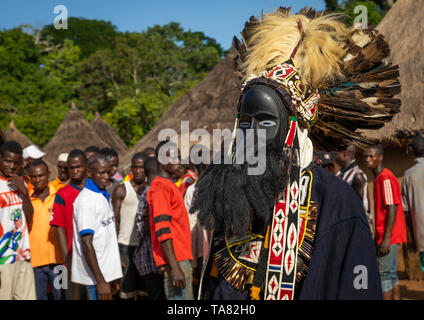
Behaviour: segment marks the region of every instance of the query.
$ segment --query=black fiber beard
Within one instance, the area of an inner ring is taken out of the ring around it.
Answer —
[[[198,217],[200,224],[207,228],[224,231],[228,235],[244,235],[248,230],[251,217],[251,209],[254,209],[254,218],[259,219],[266,225],[271,217],[277,194],[283,191],[288,181],[288,156],[280,149],[267,148],[265,172],[261,175],[248,175],[247,170],[251,166],[246,163],[239,166],[228,164],[211,164],[202,175],[196,184],[192,205],[190,209],[190,213],[198,212]]]

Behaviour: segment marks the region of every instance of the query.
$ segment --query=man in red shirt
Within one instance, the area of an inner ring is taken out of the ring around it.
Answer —
[[[76,149],[70,152],[67,160],[67,164],[70,176],[70,182],[56,193],[56,195],[51,216],[50,225],[56,227],[57,235],[60,248],[63,257],[68,271],[68,280],[70,278],[72,250],[73,232],[73,205],[74,201],[84,187],[87,175],[87,160],[84,152],[80,150]],[[76,300],[80,298],[80,292],[84,292],[82,288],[76,284],[70,282],[70,290],[67,297]]]
[[[149,211],[150,231],[152,243],[153,258],[157,267],[164,272],[164,279],[165,293],[168,300],[193,300],[192,283],[192,259],[191,234],[187,212],[182,195],[172,180],[176,175],[179,164],[178,150],[175,144],[165,141],[159,143],[156,150],[158,155],[159,168],[158,175],[153,181],[147,194],[147,199],[149,206]],[[167,163],[166,159],[161,159],[164,154],[173,161]],[[159,152],[163,146],[165,152]],[[172,146],[166,152],[168,146]]]
[[[383,165],[383,156],[384,152],[383,147],[379,144],[368,147],[364,154],[365,159],[368,168],[372,170],[375,178],[374,183],[375,229],[375,240],[377,247],[377,258],[380,270],[382,289],[382,296],[384,300],[400,300],[399,280],[397,273],[397,255],[399,244],[406,243],[407,239],[405,218],[403,209],[399,184],[394,174]]]

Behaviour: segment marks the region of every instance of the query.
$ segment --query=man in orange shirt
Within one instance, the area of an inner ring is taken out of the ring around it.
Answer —
[[[58,163],[57,165],[58,175],[55,180],[52,181],[51,184],[56,190],[57,191],[68,183],[69,179],[69,175],[67,163],[68,153],[63,153],[58,156]]]
[[[149,214],[150,232],[152,244],[153,257],[157,267],[164,272],[164,280],[165,294],[168,300],[193,300],[192,279],[192,257],[191,235],[187,211],[181,194],[172,179],[175,178],[179,164],[178,149],[174,143],[163,141],[158,144],[156,151],[158,155],[159,168],[158,175],[154,179],[147,194],[147,201],[149,205]],[[166,158],[171,158],[169,163]]]
[[[34,271],[37,299],[40,300],[47,300],[47,287],[49,280],[52,291],[53,299],[58,300],[62,299],[63,290],[57,287],[61,285],[53,280],[61,273],[55,267],[64,263],[63,259],[61,255],[59,246],[57,242],[56,231],[49,223],[54,202],[56,191],[53,185],[48,183],[49,173],[47,164],[43,161],[38,159],[29,165],[29,176],[34,188],[31,194],[31,202],[34,209],[33,219],[29,226],[29,236],[32,255],[31,261]]]

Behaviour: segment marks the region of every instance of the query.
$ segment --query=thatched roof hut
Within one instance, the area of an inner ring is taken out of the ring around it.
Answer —
[[[13,120],[12,120],[9,125],[8,129],[5,133],[6,140],[13,140],[19,143],[23,149],[24,148],[34,143],[27,137],[18,130],[15,125]]]
[[[95,119],[90,123],[96,132],[98,136],[102,138],[103,140],[109,147],[114,149],[120,157],[124,157],[129,150],[125,144],[120,138],[114,130],[107,122],[103,120],[98,112],[96,112]]]
[[[72,104],[71,108],[68,112],[64,120],[61,124],[54,136],[43,149],[47,154],[46,158],[52,162],[56,163],[58,155],[65,152],[69,152],[73,149],[77,148],[83,150],[89,146],[94,145],[100,148],[107,147],[107,144],[99,137],[82,112],[76,108],[75,104]]]
[[[400,98],[402,102],[401,111],[394,117],[392,121],[379,130],[370,130],[364,132],[367,137],[380,140],[385,145],[391,145],[404,146],[407,140],[401,138],[407,138],[414,131],[424,131],[424,109],[421,102],[424,101],[424,83],[423,79],[424,59],[424,42],[421,37],[424,33],[424,25],[421,18],[424,14],[424,7],[422,1],[410,0],[398,0],[389,11],[377,28],[384,36],[386,41],[389,43],[391,51],[390,61],[394,64],[398,64],[400,68],[400,80],[402,89]]]
[[[152,130],[149,131],[128,153],[121,162],[124,169],[128,168],[130,160],[133,154],[142,150],[147,147],[155,147],[158,142],[158,134],[160,130],[168,128],[173,129],[179,134],[181,133],[181,121],[189,120],[190,132],[196,129],[202,128],[207,130],[211,135],[213,129],[233,129],[236,111],[237,101],[240,91],[240,83],[235,73],[234,62],[234,52],[231,50],[227,57],[217,64],[209,74],[198,84],[191,90],[179,98],[158,121]]]

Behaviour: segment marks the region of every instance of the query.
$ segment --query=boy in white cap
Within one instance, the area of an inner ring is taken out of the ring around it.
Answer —
[[[35,145],[31,145],[24,148],[22,156],[23,160],[23,170],[22,175],[24,179],[27,184],[28,192],[32,192],[33,188],[33,186],[30,181],[29,174],[29,166],[34,160],[39,159],[41,159],[47,154],[42,151],[36,146]]]
[[[60,153],[58,157],[58,161],[57,165],[58,175],[55,180],[51,181],[52,186],[56,189],[56,191],[63,187],[68,183],[69,179],[69,175],[67,163],[68,155],[68,153]]]
[[[31,163],[36,159],[41,159],[47,154],[42,151],[36,146],[35,145],[31,145],[23,149],[23,158],[25,162],[25,167],[28,167],[30,163]]]

